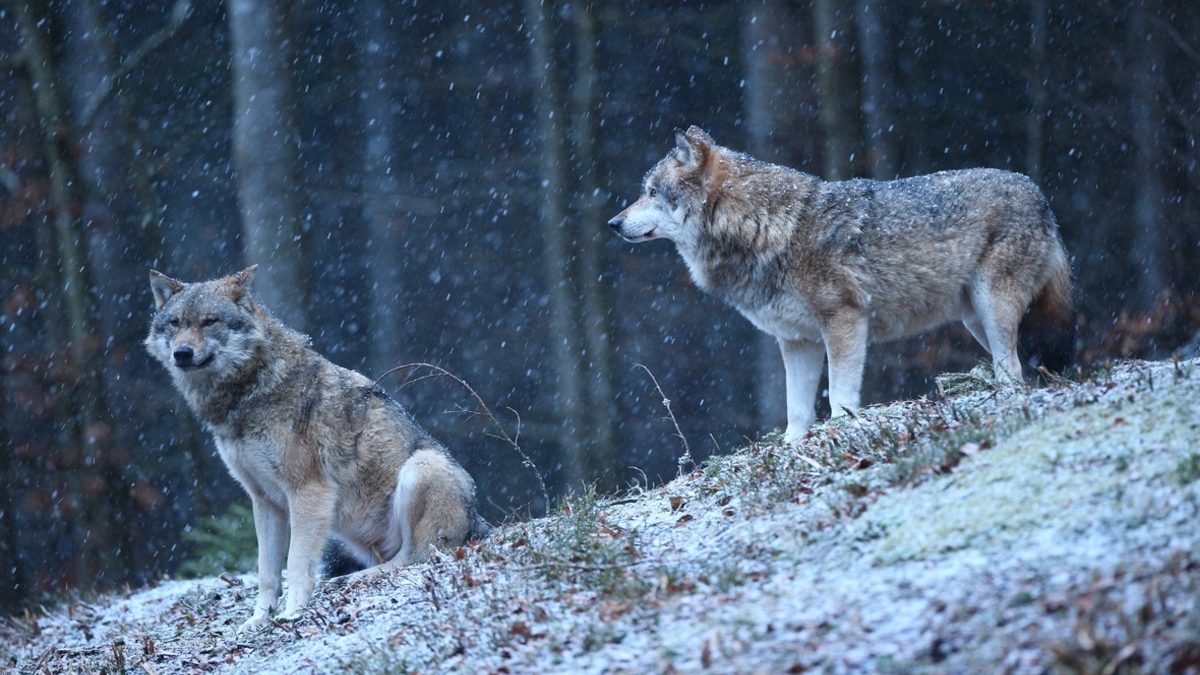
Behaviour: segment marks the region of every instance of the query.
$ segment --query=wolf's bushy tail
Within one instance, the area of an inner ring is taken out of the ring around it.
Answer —
[[[1041,291],[1035,296],[1019,326],[1019,348],[1026,363],[1033,368],[1043,366],[1052,372],[1061,373],[1074,363],[1076,332],[1076,315],[1073,307],[1072,294],[1071,269],[1065,253],[1060,243],[1054,255],[1050,278]]]
[[[477,513],[472,513],[471,524],[469,535],[469,539],[476,540],[482,540],[488,536],[492,531],[492,527]]]

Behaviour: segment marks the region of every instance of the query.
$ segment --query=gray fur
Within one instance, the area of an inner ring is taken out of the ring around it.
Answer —
[[[151,284],[157,307],[145,345],[170,373],[177,388],[213,436],[222,459],[251,496],[259,548],[259,597],[254,615],[242,627],[242,631],[265,625],[281,594],[281,573],[286,552],[290,591],[284,617],[295,617],[310,599],[321,550],[329,533],[337,535],[363,564],[387,568],[424,560],[433,547],[455,547],[487,529],[476,513],[474,480],[408,414],[367,376],[332,364],[311,349],[307,338],[280,323],[255,302],[248,289],[254,267],[233,276],[189,285],[151,271]]]

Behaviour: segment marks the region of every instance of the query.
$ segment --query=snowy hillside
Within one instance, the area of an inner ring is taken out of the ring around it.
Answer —
[[[1200,359],[1179,363],[1127,362],[1087,380],[1025,391],[990,389],[985,373],[946,379],[947,399],[882,405],[816,428],[798,448],[761,442],[689,472],[668,485],[615,498],[584,495],[555,517],[501,527],[486,542],[371,584],[337,588],[323,584],[305,618],[249,637],[233,634],[253,605],[252,577],[177,581],[0,625],[0,665],[22,672],[255,673],[361,672],[624,673],[981,672],[1200,673]]]

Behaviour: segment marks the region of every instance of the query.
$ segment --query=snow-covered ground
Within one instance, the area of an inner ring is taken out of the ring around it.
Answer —
[[[1125,363],[1080,383],[1063,383],[1030,391],[983,389],[939,400],[882,405],[816,428],[798,448],[761,443],[717,459],[662,487],[616,497],[581,496],[555,517],[501,527],[487,541],[377,582],[342,588],[322,587],[305,618],[255,635],[234,634],[253,604],[253,577],[176,581],[0,625],[0,666],[21,672],[276,673],[366,672],[618,673],[1099,672],[1200,673],[1200,360],[1178,363]]]

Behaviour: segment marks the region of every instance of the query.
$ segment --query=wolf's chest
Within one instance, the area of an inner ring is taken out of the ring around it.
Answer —
[[[739,311],[761,330],[780,339],[821,341],[820,325],[816,315],[806,301],[795,295],[785,293],[764,304],[752,307],[735,304]]]
[[[286,489],[278,456],[271,444],[265,440],[249,438],[231,438],[213,434],[219,454],[232,475],[253,495],[264,498],[276,504],[287,506]]]

